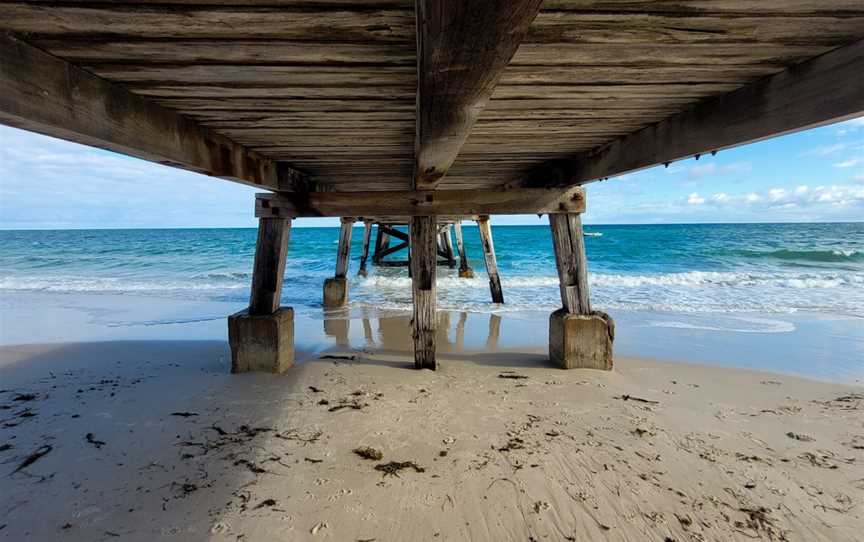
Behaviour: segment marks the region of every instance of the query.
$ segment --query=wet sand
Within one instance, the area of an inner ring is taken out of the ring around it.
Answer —
[[[619,358],[613,373],[550,368],[542,349],[510,349],[485,352],[448,346],[437,372],[412,370],[406,339],[391,341],[378,348],[343,346],[299,352],[299,364],[284,375],[229,375],[227,346],[221,341],[124,341],[0,347],[0,477],[0,539],[13,540],[534,540],[781,540],[832,541],[857,540],[864,525],[864,388],[737,369]]]

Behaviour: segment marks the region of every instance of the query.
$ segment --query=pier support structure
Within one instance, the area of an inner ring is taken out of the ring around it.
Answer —
[[[591,310],[588,285],[588,274],[581,217],[579,213],[549,214],[549,216],[563,308],[551,313],[549,328],[549,350],[551,360],[564,369],[585,368],[611,370],[613,365],[612,344],[614,337],[614,322],[606,313]]]
[[[443,257],[446,264],[449,268],[454,268],[456,264],[454,249],[451,236],[451,224],[447,224],[439,226],[439,254]]]
[[[366,267],[369,254],[369,249],[371,237],[371,233],[373,224],[369,219],[364,222],[364,233],[360,263],[360,267],[357,276],[366,277],[368,273]]]
[[[479,217],[477,221],[483,250],[486,268],[489,279],[492,303],[502,303],[504,302],[495,253],[489,216],[484,215]]]
[[[436,330],[437,324],[436,301],[437,229],[436,216],[414,216],[410,218],[411,268],[412,278],[413,316],[412,321],[415,365],[416,369],[436,369]]]
[[[291,225],[291,218],[260,218],[253,268],[252,283],[249,308],[229,317],[228,326],[232,365],[231,370],[235,373],[254,371],[281,373],[294,364],[294,349],[293,308],[279,307]]]
[[[462,235],[461,221],[457,220],[453,224],[455,239],[456,237],[456,246],[459,253],[460,260],[459,271],[459,278],[472,278],[475,276],[472,268],[470,267]]]
[[[348,289],[347,274],[349,262],[352,231],[355,219],[352,217],[342,217],[337,256],[335,276],[325,280],[323,295],[323,304],[326,309],[331,309],[344,307],[348,301]]]

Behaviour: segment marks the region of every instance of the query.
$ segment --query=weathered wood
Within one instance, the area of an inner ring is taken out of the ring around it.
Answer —
[[[585,252],[583,231],[580,214],[570,214],[550,215],[549,218],[563,307],[569,314],[591,315],[588,284],[587,262]]]
[[[250,300],[248,314],[254,316],[273,314],[279,308],[289,240],[290,236],[291,220],[287,218],[260,218],[253,268]]]
[[[487,273],[489,280],[492,303],[503,303],[504,301],[497,264],[490,222],[488,216],[481,216],[477,222],[480,234],[481,241]]]
[[[285,166],[280,172],[274,161],[249,150],[229,139],[211,132],[192,121],[24,43],[12,37],[0,34],[0,122],[48,135],[103,148],[137,157],[263,188],[278,190],[292,190],[305,179],[302,174]]]
[[[350,257],[350,250],[354,219],[350,217],[342,217],[341,221],[340,238],[339,236],[337,259],[335,277],[340,278],[345,278],[347,274]]]
[[[412,292],[413,300],[413,333],[415,368],[420,369],[426,368],[434,370],[436,366],[436,330],[437,326],[436,305],[436,218],[432,216],[414,216],[410,220]]]
[[[461,221],[458,220],[453,223],[456,240],[456,245],[460,256],[459,277],[462,278],[474,278],[474,273],[470,266],[463,240]]]
[[[451,229],[450,225],[445,225],[439,235],[441,241],[442,249],[444,258],[447,260],[449,267],[455,267],[455,258],[451,235]]]
[[[373,264],[378,265],[382,261],[381,253],[389,248],[390,237],[382,224],[378,224],[377,229],[376,242],[375,249],[373,253]]]
[[[513,56],[522,38],[539,10],[542,0],[505,0],[481,2],[465,2],[461,0],[417,0],[416,11],[418,70],[417,103],[417,129],[414,188],[432,189],[446,173],[458,154],[474,123],[491,95],[501,75]]]
[[[625,173],[699,154],[718,150],[858,116],[864,112],[864,39],[851,45],[837,49],[741,89],[704,102],[691,109],[593,150],[565,160],[552,161],[529,173],[521,184],[528,186],[556,186],[578,184]]]
[[[373,223],[370,221],[364,221],[364,233],[361,257],[360,262],[360,267],[358,272],[358,276],[367,277],[367,271],[366,267],[369,254],[369,250]]]
[[[585,192],[577,187],[564,190],[560,189],[463,190],[355,192],[324,192],[265,194],[258,194],[256,198],[256,216],[298,217],[364,215],[429,216],[440,214],[471,215],[506,214],[518,214],[583,212],[585,208]]]
[[[390,255],[410,247],[409,241],[404,241],[396,245],[392,246],[385,249],[382,249],[379,255],[379,263],[383,261],[383,259]]]

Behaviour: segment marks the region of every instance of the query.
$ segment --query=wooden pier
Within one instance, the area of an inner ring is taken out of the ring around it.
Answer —
[[[591,308],[580,214],[586,210],[585,184],[614,176],[864,114],[864,8],[859,0],[620,2],[613,0],[386,0],[370,4],[351,0],[189,1],[15,0],[0,3],[0,121],[9,125],[252,186],[264,192],[254,199],[259,225],[249,309],[228,319],[234,371],[284,371],[293,361],[293,311],[279,304],[292,219],[299,217],[339,217],[342,225],[334,275],[324,286],[325,307],[337,308],[348,302],[350,242],[355,221],[364,221],[360,274],[367,274],[373,228],[378,224],[371,260],[380,266],[396,251],[409,249],[414,303],[414,355],[417,368],[435,368],[435,280],[439,259],[455,267],[454,233],[460,276],[472,276],[458,217],[477,219],[493,302],[503,302],[489,216],[505,214],[548,214],[552,231],[563,307],[550,317],[550,357],[563,367],[611,368],[614,325],[608,316]]]

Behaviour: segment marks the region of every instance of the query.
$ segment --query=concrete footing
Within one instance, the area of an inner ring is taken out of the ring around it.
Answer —
[[[585,368],[611,370],[613,366],[613,358],[614,322],[610,316],[600,311],[595,311],[589,315],[570,314],[564,308],[551,313],[549,327],[549,349],[550,359],[563,369]]]
[[[323,303],[325,308],[340,308],[345,306],[348,301],[348,283],[346,278],[341,277],[327,278],[324,283],[323,296]]]
[[[459,278],[474,278],[475,276],[474,270],[470,267],[462,269],[460,269],[458,273]]]
[[[272,314],[266,315],[249,315],[247,309],[228,317],[229,344],[231,351],[233,373],[256,371],[276,373],[282,373],[294,364],[294,313],[291,307],[282,307]]]

